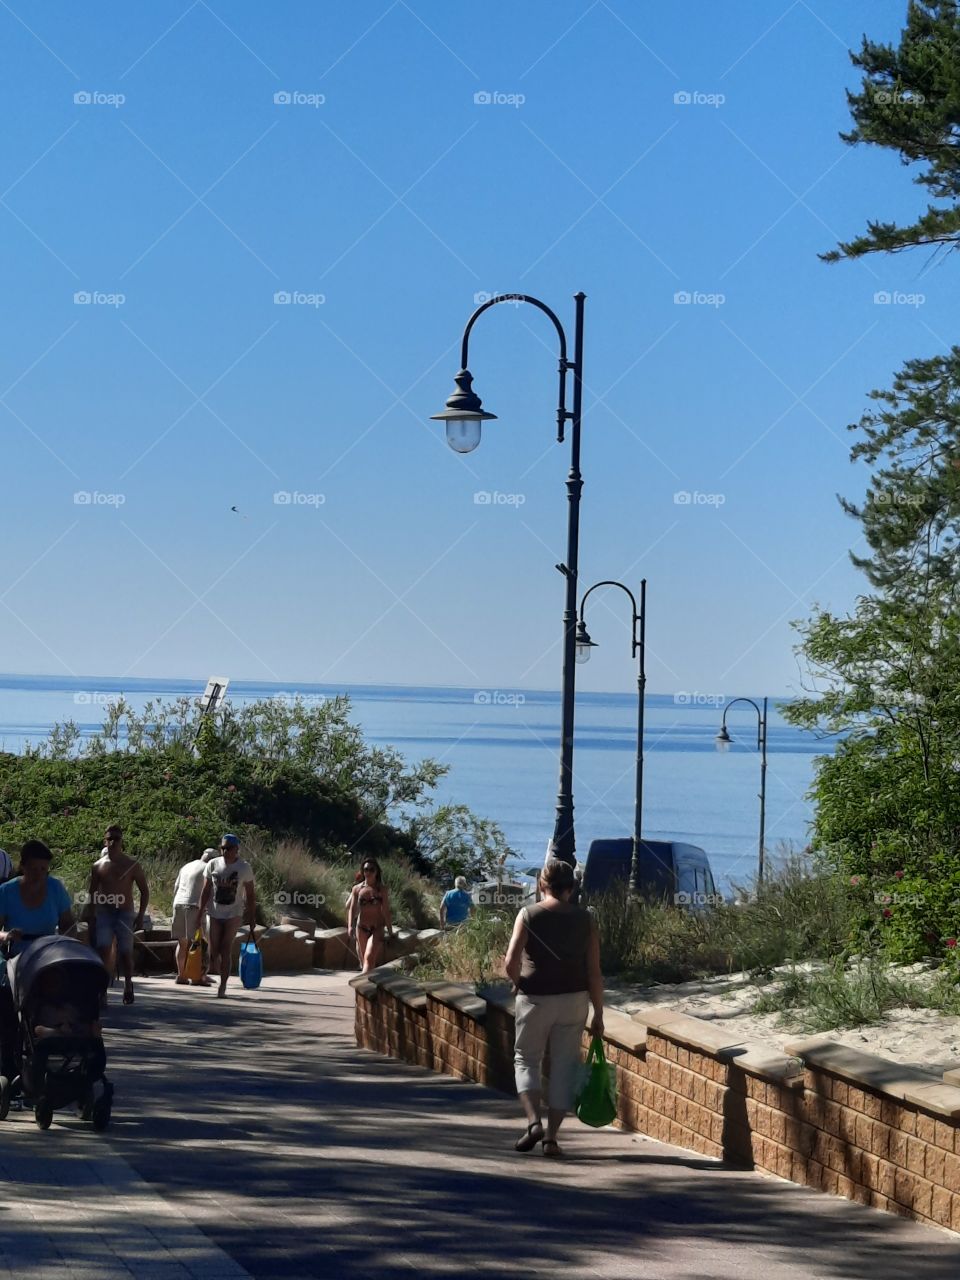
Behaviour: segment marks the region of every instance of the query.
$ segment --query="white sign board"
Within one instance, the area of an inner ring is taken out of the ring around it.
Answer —
[[[212,714],[217,710],[225,695],[230,679],[226,677],[211,677],[208,681],[205,691],[201,699],[201,709],[204,714]]]

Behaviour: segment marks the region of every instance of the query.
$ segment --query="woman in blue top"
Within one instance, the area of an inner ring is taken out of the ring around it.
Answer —
[[[0,941],[9,955],[17,955],[27,942],[37,937],[70,932],[74,924],[70,896],[62,881],[49,875],[52,851],[41,840],[29,840],[21,849],[19,876],[0,886]],[[10,990],[4,977],[0,990],[0,1073],[10,1078],[15,1072],[17,1021]]]

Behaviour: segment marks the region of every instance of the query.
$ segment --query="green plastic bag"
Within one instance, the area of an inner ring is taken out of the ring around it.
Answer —
[[[579,1120],[592,1127],[600,1128],[611,1124],[617,1115],[615,1067],[605,1061],[602,1038],[593,1037],[584,1069],[588,1072],[585,1083],[577,1099],[576,1113]]]

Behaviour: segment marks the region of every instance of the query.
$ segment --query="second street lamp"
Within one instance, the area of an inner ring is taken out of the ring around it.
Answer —
[[[734,743],[726,727],[727,710],[738,703],[747,703],[753,707],[758,716],[758,729],[757,748],[761,756],[761,776],[759,798],[760,803],[758,861],[758,888],[762,887],[764,872],[765,816],[765,801],[767,758],[767,717],[768,699],[764,697],[762,711],[756,702],[748,698],[736,698],[727,703],[724,708],[721,727],[715,738],[715,746],[720,751],[728,751]]]
[[[645,662],[646,579],[642,579],[639,611],[636,599],[628,587],[618,581],[608,580],[596,583],[586,591],[581,601],[576,641],[577,661],[582,663],[589,660],[591,649],[597,647],[590,637],[585,625],[585,605],[590,594],[599,587],[612,586],[624,591],[632,603],[632,625],[631,656],[638,657],[638,717],[635,786],[635,810],[628,891],[633,898],[640,895],[640,857],[642,824],[644,749]]]
[[[574,359],[568,360],[566,335],[558,318],[548,306],[530,295],[504,294],[494,296],[477,308],[468,320],[462,338],[460,371],[455,375],[456,390],[448,399],[444,411],[431,416],[446,423],[447,443],[458,453],[469,453],[480,444],[483,423],[497,417],[483,410],[481,400],[472,389],[473,379],[468,367],[468,345],[471,331],[479,315],[500,302],[527,303],[539,309],[554,323],[559,339],[559,400],[557,412],[558,442],[563,443],[566,422],[571,422],[571,460],[567,478],[568,514],[566,563],[557,566],[565,578],[565,606],[563,616],[562,714],[558,793],[554,831],[547,854],[572,865],[576,865],[572,785],[575,679],[576,617],[580,499],[583,482],[580,470],[580,448],[582,405],[584,293],[576,293]],[[573,410],[566,409],[566,373],[573,372]]]

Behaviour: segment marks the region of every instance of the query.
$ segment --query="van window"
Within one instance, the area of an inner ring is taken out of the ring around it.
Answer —
[[[688,863],[680,863],[676,870],[676,893],[689,895],[692,900],[698,889],[695,867]]]

